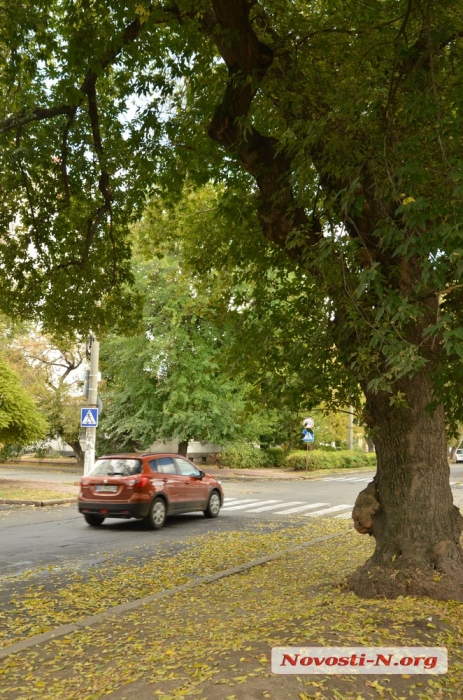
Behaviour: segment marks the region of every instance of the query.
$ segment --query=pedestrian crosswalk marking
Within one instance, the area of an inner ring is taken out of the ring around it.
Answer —
[[[371,476],[367,478],[363,477],[332,477],[324,478],[323,481],[327,481],[348,482],[350,481],[355,482],[367,482],[372,480],[374,475],[372,474]]]
[[[309,513],[304,513],[305,516],[316,517],[343,510],[347,508],[352,509],[353,507],[352,505],[342,504],[344,505],[339,505]]]
[[[228,510],[226,511],[235,510],[246,508],[262,503],[256,499],[246,499],[247,502],[242,501],[239,505],[234,504],[226,505],[221,509],[223,510]],[[262,502],[266,504],[266,501]]]
[[[283,503],[280,501],[268,501],[268,503],[273,503],[273,505],[268,505],[251,510],[248,512],[257,513],[258,513],[279,508],[283,506]],[[293,502],[296,503],[302,503],[300,502]]]
[[[289,514],[296,513],[304,510],[316,508],[329,505],[328,503],[316,503],[314,504],[306,504],[302,506],[291,508],[288,510],[278,511],[277,515]]]
[[[311,516],[315,517],[325,515],[340,518],[350,518],[353,506],[345,504],[339,505],[335,505],[325,502],[308,503],[301,501],[283,501],[275,499],[271,499],[263,500],[255,498],[242,499],[238,497],[228,497],[224,499],[223,513],[232,515],[241,515],[240,511],[251,514],[261,514],[272,516],[292,515]],[[344,510],[348,510],[348,513],[340,513]]]

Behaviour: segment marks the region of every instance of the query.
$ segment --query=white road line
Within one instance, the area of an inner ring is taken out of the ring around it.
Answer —
[[[245,504],[243,500],[240,505],[235,505],[233,504],[229,506],[224,506],[221,510],[221,512],[241,509],[248,508],[260,505],[266,503],[268,503],[268,501],[251,500],[246,503]]]
[[[450,482],[450,484],[451,486],[456,484],[458,482]]]
[[[352,509],[354,505],[349,505],[345,504],[343,505],[339,505],[328,508],[314,512],[315,513],[305,513],[304,515],[312,517],[315,517],[323,515],[342,510],[349,508]]]
[[[344,477],[337,477],[335,478],[327,478],[323,480],[326,481],[334,481],[339,482],[348,481],[352,478]],[[358,478],[357,476],[356,478]]]
[[[349,512],[334,516],[334,518],[341,519],[348,519],[352,517],[352,515],[350,511]]]
[[[263,507],[251,510],[248,512],[257,513],[270,510],[280,507],[281,507],[299,504],[304,502],[290,502],[286,503],[279,501],[273,501],[274,505],[265,506]]]
[[[242,499],[239,498],[235,499],[230,499],[236,503],[234,504],[240,503],[253,502],[259,500],[257,499]]]
[[[229,503],[233,502],[237,503],[240,499],[236,498],[229,498],[225,497],[224,499],[224,503]]]
[[[357,477],[334,477],[324,478],[323,481],[369,481],[374,477],[373,473],[368,479]]]
[[[317,503],[313,504],[308,504],[287,510],[282,511],[278,511],[276,514],[280,515],[281,514],[290,514],[304,510],[316,508],[323,506],[330,505],[327,503]]]

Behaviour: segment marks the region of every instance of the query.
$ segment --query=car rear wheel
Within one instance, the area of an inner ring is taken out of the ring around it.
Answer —
[[[220,498],[219,494],[214,490],[210,495],[207,507],[205,511],[203,511],[205,516],[209,518],[214,518],[218,516],[220,510],[221,504]]]
[[[149,513],[145,521],[151,530],[152,529],[157,530],[162,528],[165,522],[167,513],[165,501],[159,497],[154,499],[150,507]]]
[[[101,526],[105,519],[104,517],[92,514],[84,514],[85,521],[91,526]]]

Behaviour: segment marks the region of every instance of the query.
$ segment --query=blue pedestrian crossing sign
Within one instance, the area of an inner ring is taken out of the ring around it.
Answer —
[[[81,408],[81,427],[84,427],[88,428],[93,427],[98,427],[98,408]]]
[[[311,431],[304,430],[303,433],[303,437],[302,439],[304,443],[313,443],[314,441],[314,433]]]

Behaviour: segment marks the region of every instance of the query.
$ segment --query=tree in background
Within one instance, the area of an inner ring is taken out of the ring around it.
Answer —
[[[186,174],[199,185],[213,178],[253,205],[255,225],[247,233],[256,242],[259,231],[288,257],[282,279],[267,273],[266,281],[277,293],[277,317],[284,319],[283,299],[300,311],[300,344],[259,332],[269,355],[268,375],[282,347],[289,346],[304,367],[311,356],[314,392],[330,385],[358,404],[358,384],[366,398],[364,415],[378,450],[378,474],[353,509],[357,531],[375,537],[375,554],[349,581],[354,591],[365,596],[414,594],[463,599],[462,516],[452,504],[444,424],[461,422],[462,299],[463,137],[461,130],[463,28],[460,1],[371,0],[361,4],[323,0],[319,3],[233,0],[191,0],[147,5],[97,0],[91,7],[48,0],[39,4],[25,2],[8,7],[2,29],[0,56],[1,115],[0,292],[4,309],[30,315],[34,310],[47,324],[101,324],[130,303],[127,235],[129,218],[141,214],[148,193],[166,188],[179,197]]]
[[[31,397],[22,386],[19,377],[9,366],[4,358],[0,355],[0,446],[5,446],[11,444],[28,445],[44,437],[47,431],[47,422],[39,412]]]
[[[146,295],[143,329],[137,336],[108,338],[102,346],[101,359],[104,381],[101,392],[105,405],[105,413],[101,422],[99,449],[128,450],[146,449],[156,440],[178,440],[180,453],[185,455],[190,441],[226,443],[237,438],[258,440],[260,434],[270,429],[271,418],[253,397],[252,386],[228,376],[223,365],[225,347],[229,344],[229,331],[215,324],[213,310],[208,308],[208,297],[199,293],[192,278],[183,271],[175,258],[166,255],[163,260],[139,262],[136,276]]]
[[[81,364],[83,358],[82,349],[76,340],[72,350],[66,349],[69,341],[45,336],[36,324],[24,323],[14,323],[4,317],[0,323],[0,333],[3,343],[5,356],[18,375],[23,387],[32,397],[38,410],[47,422],[48,428],[43,438],[49,441],[59,437],[73,449],[79,466],[83,466],[83,452],[79,440],[80,432],[79,409],[83,401],[78,386],[78,379],[73,373]]]

